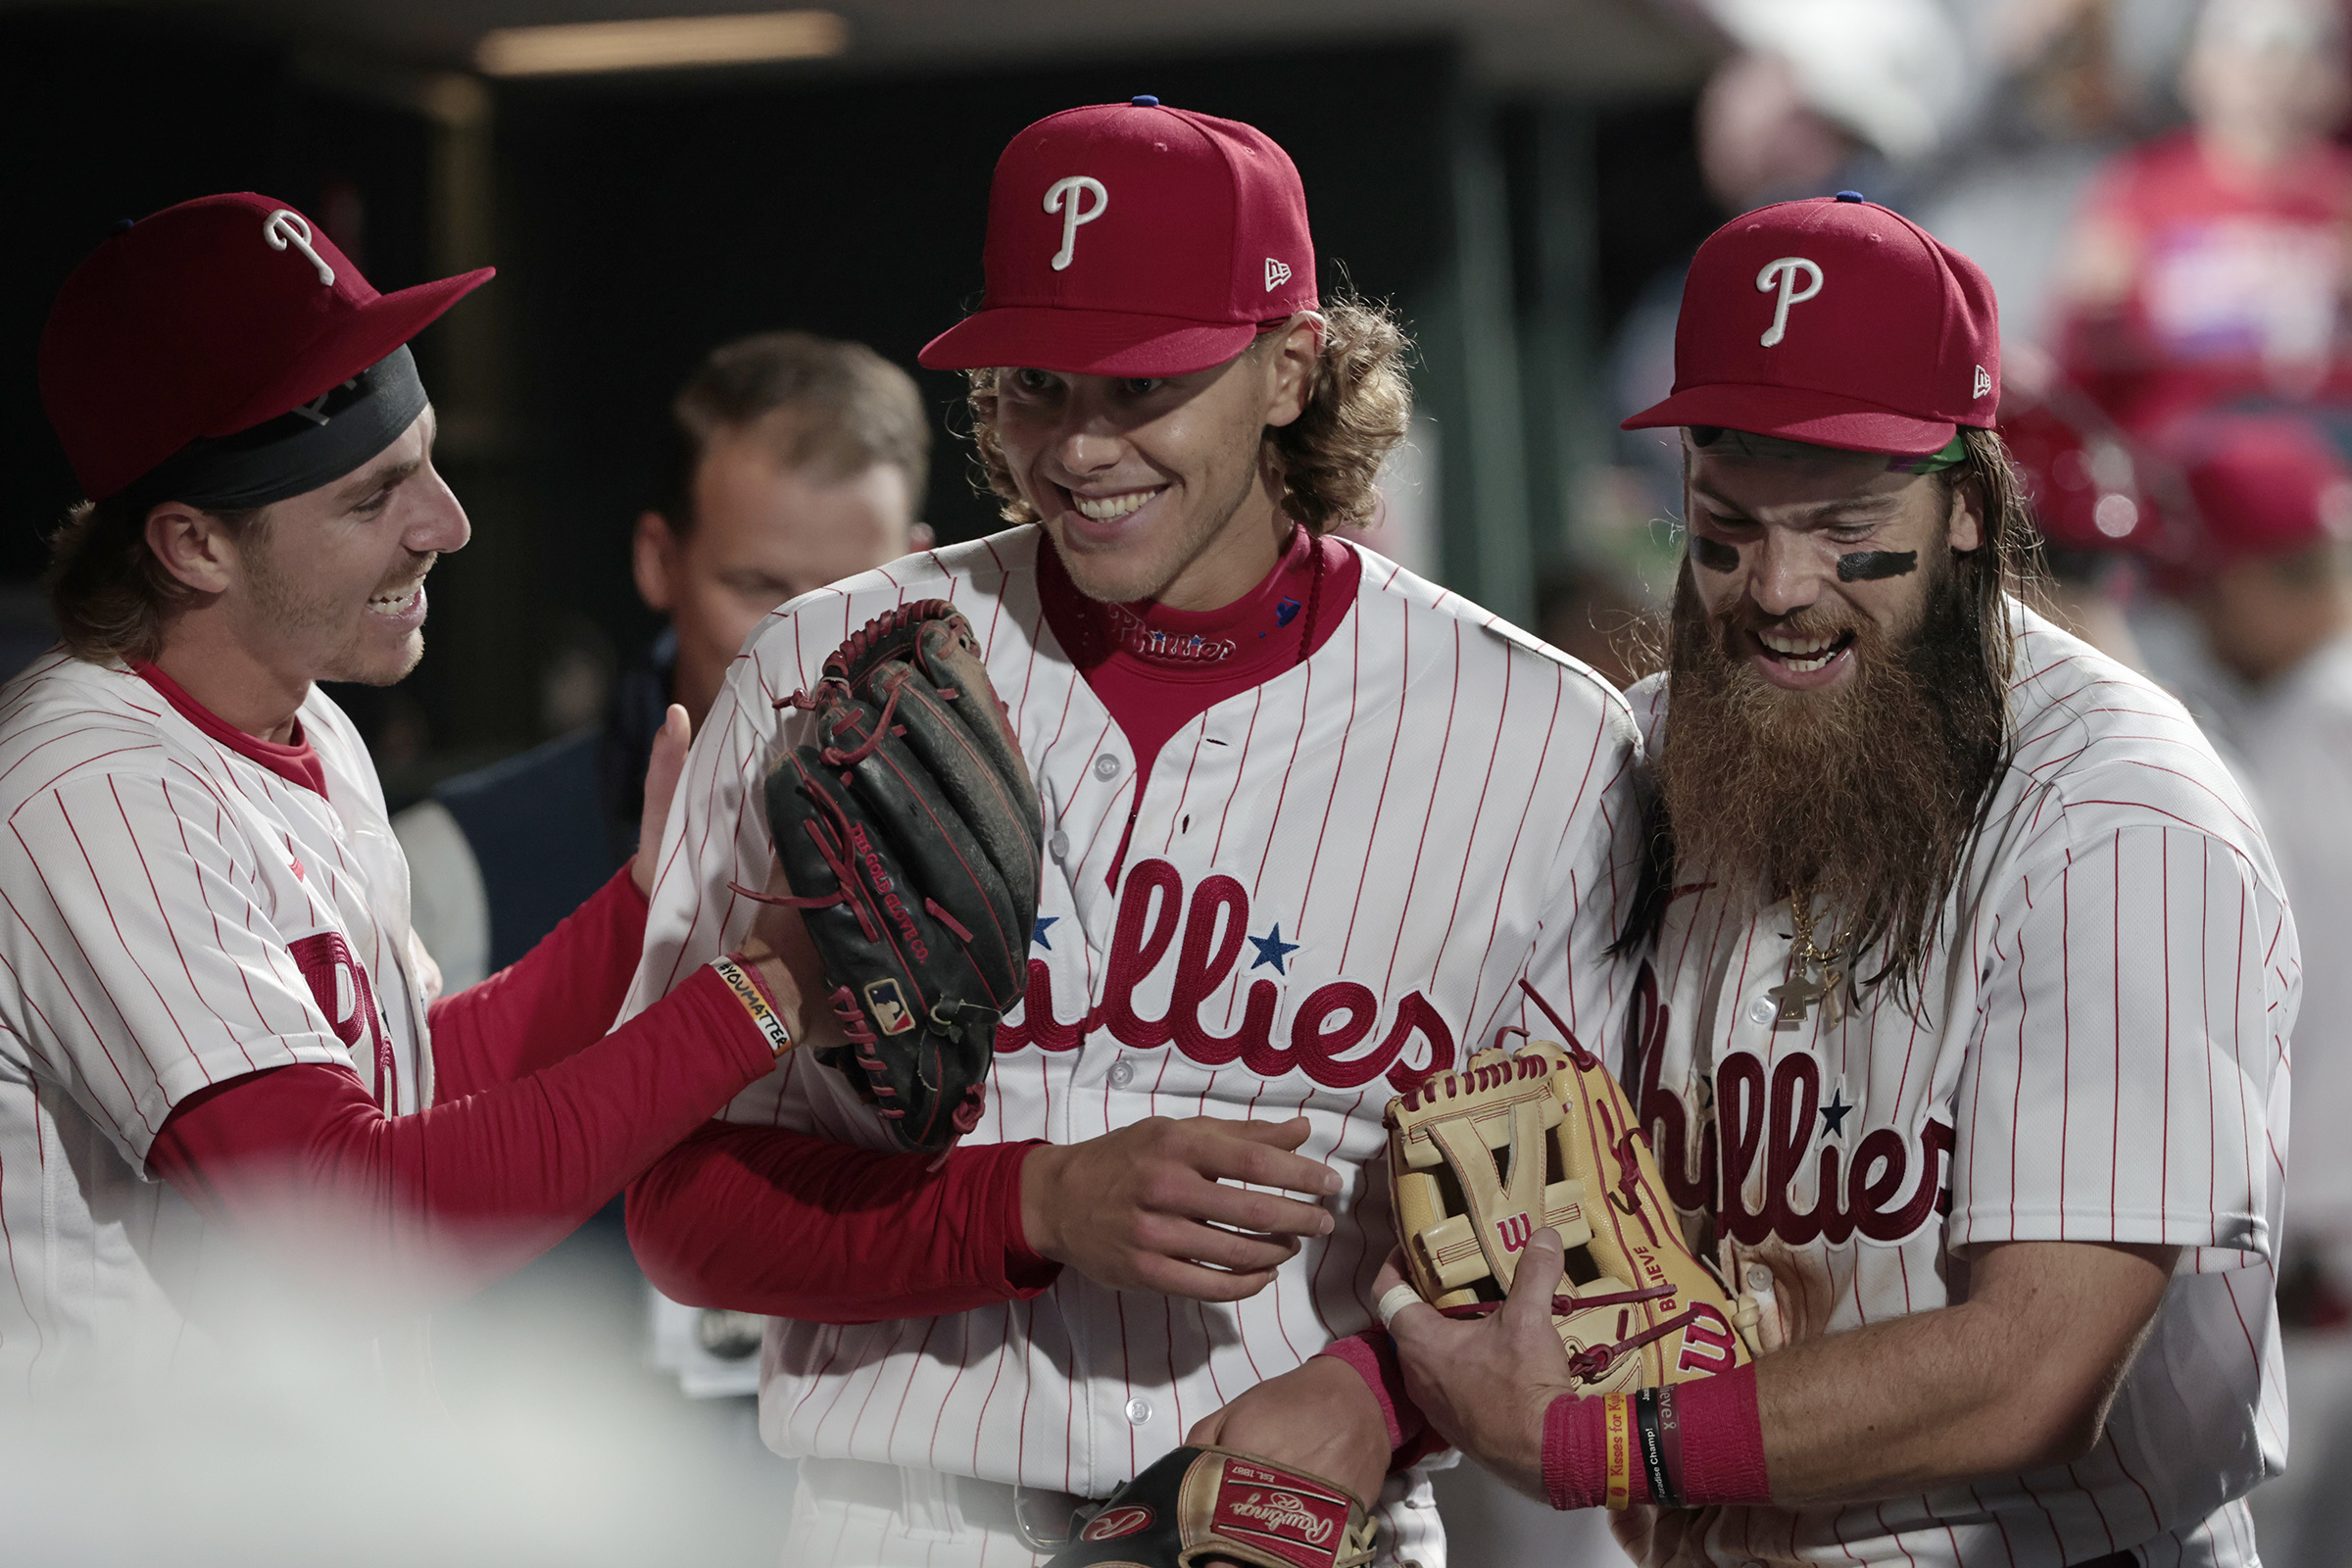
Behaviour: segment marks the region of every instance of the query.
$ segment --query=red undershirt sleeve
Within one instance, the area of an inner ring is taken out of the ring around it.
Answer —
[[[624,865],[608,883],[514,964],[463,991],[434,1003],[428,1011],[435,1074],[436,1102],[445,1102],[519,1079],[573,1054],[604,1037],[618,1014],[641,952],[648,906]]]
[[[1035,1296],[1053,1284],[1061,1267],[1030,1250],[1020,1221],[1020,1167],[1031,1143],[959,1148],[934,1172],[929,1155],[886,1153],[778,1129],[712,1123],[670,1151],[628,1190],[629,1236],[640,1265],[658,1289],[680,1302],[830,1323],[855,1323],[950,1313]]]
[[[386,1116],[345,1067],[309,1063],[268,1070],[202,1091],[177,1106],[150,1148],[149,1166],[210,1219],[235,1229],[265,1259],[359,1310],[397,1315],[460,1298],[535,1257],[597,1210],[661,1154],[774,1065],[759,1028],[717,974],[700,969],[660,1004],[594,1044],[529,1076],[406,1115]]]

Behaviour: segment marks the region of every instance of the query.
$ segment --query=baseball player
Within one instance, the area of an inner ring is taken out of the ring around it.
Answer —
[[[679,1300],[769,1312],[760,1411],[767,1443],[805,1460],[787,1560],[850,1564],[1030,1564],[1066,1534],[1073,1501],[1105,1496],[1236,1394],[1364,1326],[1389,1226],[1378,1159],[1385,1102],[1521,1018],[1523,974],[1597,1039],[1624,1006],[1611,941],[1633,887],[1632,726],[1616,696],[1582,665],[1325,529],[1368,514],[1377,466],[1405,428],[1400,336],[1376,308],[1319,298],[1303,195],[1289,157],[1256,129],[1142,99],[1050,116],[1012,140],[992,184],[984,308],[925,348],[925,365],[970,368],[977,446],[1013,527],[971,544],[932,551],[786,605],[750,643],[692,756],[665,832],[636,1008],[738,939],[770,855],[760,791],[771,758],[808,723],[791,703],[844,637],[904,603],[945,598],[969,617],[1044,805],[1045,859],[1023,1005],[1002,1027],[985,1113],[934,1175],[922,1155],[884,1155],[881,1125],[835,1071],[792,1062],[631,1188],[631,1233],[650,1277]],[[1394,1554],[1435,1568],[1444,1545],[1425,1481],[1406,1474],[1380,1494]],[[1385,1444],[1360,1486],[1379,1491]]]
[[[490,274],[484,270],[380,297],[323,232],[282,202],[243,193],[200,198],[121,228],[71,274],[52,310],[40,353],[43,400],[87,496],[53,543],[52,603],[64,642],[0,691],[0,1389],[14,1396],[205,1376],[244,1341],[310,1331],[397,1375],[421,1371],[417,1311],[534,1256],[609,1200],[659,1152],[770,1069],[793,1025],[762,987],[790,987],[789,973],[757,937],[608,1040],[604,1037],[640,946],[650,858],[623,869],[531,955],[483,984],[447,999],[408,924],[408,878],[364,744],[317,680],[397,681],[419,658],[427,571],[469,533],[465,514],[432,466],[434,416],[405,341]],[[684,717],[673,709],[647,783],[655,822],[684,760]],[[282,1288],[323,1297],[318,1313],[286,1317],[277,1298]]]
[[[1405,1294],[1390,1323],[1412,1405],[1473,1456],[1560,1508],[1623,1499],[1618,1534],[1643,1563],[1795,1561],[2037,1564],[2257,1562],[2244,1494],[2285,1457],[2274,1288],[2287,1120],[2287,1043],[2301,990],[2294,933],[2272,856],[2237,788],[2178,703],[2007,596],[2025,518],[1994,422],[1995,301],[1979,269],[1911,223],[1851,194],[1745,214],[1702,247],[1681,314],[1676,391],[1636,422],[1684,428],[1690,554],[1675,596],[1668,669],[1632,692],[1660,788],[1663,854],[1635,926],[1649,944],[1626,1028],[1623,1071],[1676,1207],[1760,1309],[1757,1364],[1681,1387],[1633,1446],[1611,1443],[1611,1400],[1576,1398],[1547,1304],[1562,1281],[1556,1238],[1519,1269],[1510,1308],[1484,1323],[1451,1322]]]

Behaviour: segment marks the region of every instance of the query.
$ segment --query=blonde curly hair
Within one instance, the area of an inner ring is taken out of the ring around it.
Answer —
[[[1407,434],[1412,394],[1406,372],[1411,343],[1385,303],[1345,295],[1321,307],[1325,327],[1304,409],[1289,425],[1266,428],[1260,452],[1284,513],[1317,536],[1335,526],[1369,523],[1379,502],[1375,482],[1382,461]],[[998,388],[996,368],[967,371],[976,457],[987,488],[1002,500],[1001,517],[1012,523],[1035,522],[1037,513],[1019,494],[997,436]]]

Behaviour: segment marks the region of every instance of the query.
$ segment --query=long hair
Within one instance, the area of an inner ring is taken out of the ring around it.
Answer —
[[[1405,369],[1410,342],[1385,304],[1345,294],[1321,307],[1326,325],[1302,414],[1288,425],[1266,429],[1260,453],[1284,514],[1318,535],[1331,527],[1370,521],[1377,502],[1375,481],[1383,460],[1405,438],[1412,397]],[[984,368],[966,372],[976,457],[986,487],[1002,500],[1001,514],[1007,522],[1035,522],[1037,514],[1019,494],[997,435],[998,370]]]
[[[1937,662],[1934,681],[1944,745],[1957,766],[1957,831],[1934,836],[1931,859],[1897,888],[1865,890],[1849,911],[1851,952],[1857,956],[1876,951],[1884,961],[1861,985],[1892,979],[1897,998],[1908,1004],[1924,992],[1927,960],[1940,931],[1948,897],[1981,840],[1986,812],[2014,743],[2007,696],[2015,673],[2017,629],[2006,596],[2030,589],[2036,578],[2035,536],[2024,488],[1996,431],[1963,427],[1966,463],[1936,476],[1947,499],[1974,485],[1983,516],[1983,542],[1976,550],[1955,554],[1941,631],[1958,657]],[[1628,952],[1655,935],[1676,877],[1676,835],[1660,798],[1648,803],[1647,852],[1637,898],[1615,950]],[[1658,662],[1672,641],[1671,629],[1650,644]]]

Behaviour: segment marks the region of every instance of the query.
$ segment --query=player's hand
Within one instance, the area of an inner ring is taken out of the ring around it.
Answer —
[[[1520,1492],[1546,1500],[1542,1460],[1545,1411],[1558,1396],[1576,1392],[1566,1352],[1552,1324],[1550,1304],[1564,1275],[1564,1250],[1556,1232],[1546,1228],[1529,1241],[1502,1309],[1483,1319],[1451,1320],[1424,1302],[1410,1303],[1392,1317],[1389,1328],[1399,1357],[1408,1396],[1440,1433],[1463,1452]],[[1374,1300],[1405,1281],[1394,1252],[1373,1283]]]
[[[1382,1408],[1355,1369],[1335,1357],[1319,1354],[1294,1370],[1261,1383],[1200,1422],[1188,1434],[1186,1443],[1232,1448],[1296,1467],[1339,1484],[1369,1508],[1379,1493],[1392,1457]]]
[[[632,881],[641,895],[651,896],[663,828],[682,772],[690,741],[690,721],[682,706],[671,704],[654,739],[646,778],[638,848],[631,864]]]
[[[1271,1282],[1278,1267],[1298,1251],[1298,1238],[1329,1234],[1336,1221],[1318,1204],[1242,1189],[1241,1183],[1324,1198],[1342,1190],[1338,1171],[1294,1152],[1309,1134],[1303,1116],[1279,1124],[1205,1117],[1183,1120],[1153,1117],[1081,1144],[1033,1148],[1021,1170],[1022,1218],[1030,1248],[1109,1287],[1221,1302],[1247,1298]]]
[[[825,995],[821,962],[808,936],[800,911],[782,903],[760,903],[750,931],[734,951],[740,960],[758,967],[797,1047],[815,1049],[841,1041],[838,1021],[829,1006],[807,1007],[807,999]],[[780,865],[771,854],[768,874],[762,892],[774,899],[790,894],[791,888]]]

